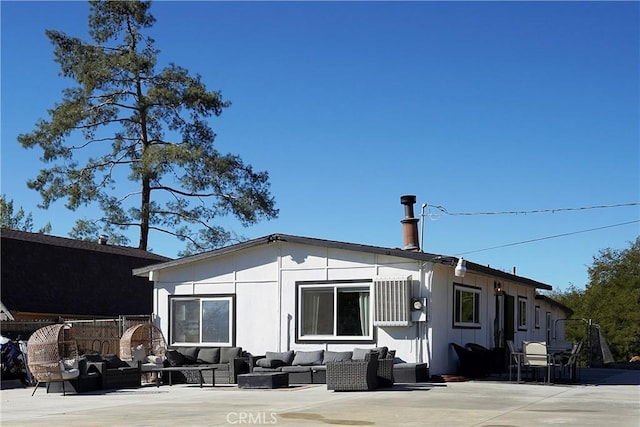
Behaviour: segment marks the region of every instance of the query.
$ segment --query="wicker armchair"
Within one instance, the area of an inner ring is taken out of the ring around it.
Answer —
[[[374,352],[367,354],[364,360],[352,360],[336,362],[328,362],[326,365],[326,381],[328,390],[341,391],[359,391],[372,390],[378,387],[378,354]]]
[[[377,375],[378,383],[378,387],[392,387],[395,381],[394,376],[393,367],[394,369],[394,357],[390,355],[386,358],[382,359],[378,359]],[[395,353],[393,351],[393,356]]]
[[[47,383],[47,389],[52,382],[62,382],[63,394],[66,394],[63,382],[78,378],[80,374],[78,367],[78,353],[77,344],[72,332],[71,325],[65,324],[57,324],[40,328],[33,333],[27,343],[27,364],[30,371],[37,383],[32,394],[33,397],[40,383]]]
[[[161,330],[150,323],[144,323],[131,327],[125,331],[120,340],[120,358],[123,360],[133,360],[134,353],[136,348],[142,345],[146,356],[152,355],[162,357],[165,355],[167,345]]]

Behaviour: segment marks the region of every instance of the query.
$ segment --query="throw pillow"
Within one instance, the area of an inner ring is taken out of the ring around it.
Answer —
[[[103,360],[106,364],[107,369],[112,369],[124,367],[128,367],[129,365],[125,362],[120,359],[117,355],[113,354],[103,355]]]
[[[281,360],[273,359],[261,358],[256,361],[256,365],[263,368],[277,368],[285,365],[283,361]]]
[[[366,356],[371,350],[369,349],[354,348],[352,358],[352,360],[364,360]]]
[[[298,366],[321,365],[323,360],[324,350],[319,350],[315,351],[297,351],[293,360],[292,365]]]
[[[325,351],[324,354],[323,364],[330,362],[347,361],[352,359],[352,352],[349,351],[341,352]]]
[[[147,356],[147,362],[149,363],[156,364],[160,364],[163,362],[163,358],[161,356],[151,355],[149,356]]]
[[[197,363],[202,364],[218,364],[220,360],[220,348],[203,348],[199,350],[198,356]]]
[[[144,347],[141,343],[140,345],[134,348],[132,348],[131,352],[132,356],[132,360],[135,362],[143,362],[145,361],[146,355]]]
[[[183,355],[186,362],[186,364],[195,364],[197,360],[199,351],[199,347],[188,347],[184,348],[181,348],[177,350]]]
[[[84,356],[87,360],[89,362],[102,362],[103,360],[101,355],[99,354],[85,354]]]
[[[388,351],[388,347],[384,346],[382,347],[378,347],[371,350],[374,351],[378,353],[378,358],[381,359],[385,359],[387,356]]]
[[[169,365],[174,367],[177,366],[183,366],[185,363],[185,359],[183,355],[179,352],[175,350],[168,350],[166,353],[166,358]]]
[[[222,347],[220,350],[220,358],[219,363],[228,363],[232,360],[236,358],[241,356],[242,351],[242,347]]]
[[[291,351],[283,352],[266,352],[266,358],[272,360],[278,360],[282,361],[285,365],[291,365],[292,362],[294,357],[294,352],[292,349]]]

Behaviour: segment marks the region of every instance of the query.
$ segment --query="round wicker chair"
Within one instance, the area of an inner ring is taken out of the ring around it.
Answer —
[[[78,360],[78,349],[70,324],[57,324],[40,328],[33,333],[27,343],[27,364],[30,371],[37,383],[33,392],[33,397],[40,383],[47,383],[47,389],[51,382],[62,382],[63,394],[65,393],[64,382],[79,377]]]
[[[161,330],[152,324],[148,323],[144,323],[131,327],[125,331],[120,340],[120,358],[123,360],[134,360],[133,350],[137,348],[141,345],[144,349],[144,354],[147,356],[153,355],[163,357],[167,348],[165,340]]]

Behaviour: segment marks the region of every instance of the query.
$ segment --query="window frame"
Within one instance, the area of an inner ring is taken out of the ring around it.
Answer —
[[[541,319],[541,307],[538,305],[536,305],[534,309],[534,326],[536,329],[540,329]]]
[[[236,319],[236,298],[235,294],[216,294],[214,295],[172,295],[168,297],[169,329],[169,345],[178,347],[183,346],[201,346],[224,347],[235,347]],[[203,341],[203,334],[202,303],[209,301],[228,301],[228,340],[223,342],[221,341]],[[176,341],[176,333],[174,330],[174,302],[181,301],[198,301],[200,310],[198,331],[199,341]]]
[[[452,324],[453,328],[462,329],[481,329],[482,325],[481,320],[481,309],[480,309],[482,290],[478,287],[474,287],[457,283],[454,283],[453,290],[453,295]],[[473,321],[470,322],[462,321],[460,316],[462,315],[462,301],[458,301],[458,296],[462,297],[462,292],[472,294],[473,296]]]
[[[352,279],[347,280],[307,281],[296,281],[296,288],[295,311],[296,314],[295,329],[295,337],[296,343],[371,343],[375,342],[375,328],[373,324],[374,316],[373,285],[373,279]],[[360,336],[348,335],[337,335],[338,312],[335,309],[339,289],[348,289],[365,288],[369,291],[368,311],[369,309],[368,322],[369,330],[367,335]],[[303,335],[303,295],[305,289],[331,289],[333,292],[333,304],[334,308],[333,319],[333,334],[311,335]]]
[[[518,296],[517,313],[517,327],[518,331],[527,331],[528,329],[527,315],[528,309],[528,298],[524,296]]]

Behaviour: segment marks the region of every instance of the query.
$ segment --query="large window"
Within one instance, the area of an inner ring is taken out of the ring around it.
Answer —
[[[233,296],[221,296],[219,297],[174,297],[170,299],[171,339],[171,344],[201,344],[227,346],[233,346]]]
[[[518,330],[527,330],[527,298],[518,296]]]
[[[481,326],[480,321],[480,289],[456,284],[454,286],[454,327],[467,328],[478,328]]]
[[[371,284],[365,283],[323,282],[325,283],[298,284],[298,339],[303,340],[355,340],[372,339],[371,314]]]

